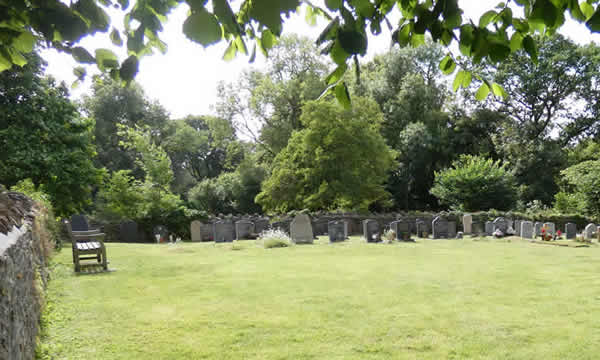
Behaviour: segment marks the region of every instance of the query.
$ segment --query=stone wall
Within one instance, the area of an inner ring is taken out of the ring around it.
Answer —
[[[0,232],[0,359],[21,360],[32,360],[35,356],[36,339],[39,329],[39,324],[42,308],[43,291],[47,278],[47,251],[42,243],[44,239],[39,236],[37,224],[33,216],[32,203],[27,199],[18,194],[3,193],[4,197],[0,197],[0,203],[7,209],[11,209],[11,221],[21,226],[12,226],[8,232]],[[0,211],[0,216],[8,217],[7,212]],[[15,211],[14,207],[19,207],[19,211]]]

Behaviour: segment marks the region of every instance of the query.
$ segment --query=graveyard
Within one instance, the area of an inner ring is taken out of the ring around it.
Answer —
[[[327,236],[320,236],[313,243],[278,249],[264,249],[257,240],[241,240],[229,243],[129,244],[107,243],[112,271],[98,274],[74,275],[70,251],[63,251],[52,261],[53,279],[49,289],[47,311],[42,320],[44,341],[41,351],[62,359],[128,359],[143,358],[166,359],[283,359],[326,358],[339,359],[542,358],[546,359],[595,358],[600,337],[597,327],[600,247],[568,248],[537,245],[515,236],[496,239],[489,237],[437,240],[414,237],[415,242],[367,243],[361,236],[351,236],[345,241],[331,243]]]

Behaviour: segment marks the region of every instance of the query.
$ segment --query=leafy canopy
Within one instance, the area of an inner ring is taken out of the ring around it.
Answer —
[[[302,3],[306,8],[306,20],[313,24],[318,16],[326,18],[329,22],[316,41],[338,66],[329,79],[333,80],[329,90],[336,95],[342,104],[349,104],[349,95],[341,76],[346,71],[348,61],[366,53],[368,46],[367,32],[378,36],[386,26],[393,34],[393,41],[401,46],[419,46],[425,42],[426,34],[446,46],[456,43],[463,55],[472,58],[477,64],[485,59],[494,62],[504,61],[511,52],[524,49],[536,63],[538,54],[532,33],[553,33],[564,24],[567,14],[577,21],[584,22],[591,32],[600,32],[600,0],[519,0],[502,2],[482,15],[476,24],[462,17],[463,11],[456,0],[325,0],[325,8],[314,6],[310,1],[292,0],[245,0],[240,3],[229,0],[136,0],[78,0],[67,3],[60,0],[29,1],[9,0],[0,3],[2,35],[0,39],[0,71],[8,69],[13,64],[24,65],[27,61],[23,54],[31,51],[38,40],[72,55],[79,63],[95,65],[115,78],[130,81],[138,71],[139,58],[154,51],[165,52],[168,45],[159,38],[169,12],[184,2],[191,8],[181,31],[191,40],[205,46],[224,41],[229,44],[223,58],[228,60],[240,53],[248,55],[252,61],[258,50],[266,54],[272,48],[283,29],[283,17],[297,10]],[[129,57],[121,62],[111,49],[96,49],[93,54],[78,44],[82,38],[99,33],[109,33],[114,46],[126,46]],[[110,7],[124,14],[124,32],[115,29],[107,12]],[[476,97],[483,98],[491,91],[498,95],[504,95],[501,86],[484,81]],[[440,68],[446,73],[453,73],[457,67],[456,59],[449,55],[440,62]],[[458,71],[456,85],[467,87],[472,78],[467,71]],[[396,25],[391,24],[387,17],[396,8],[403,15]],[[524,17],[515,16],[511,7],[523,7]],[[74,71],[81,80],[87,72],[82,66]]]

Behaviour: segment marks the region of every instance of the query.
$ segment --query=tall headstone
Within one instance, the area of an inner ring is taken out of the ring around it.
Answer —
[[[533,223],[530,221],[522,221],[521,223],[520,236],[523,238],[530,239],[534,238]]]
[[[452,221],[449,221],[448,224],[448,238],[456,238],[457,234],[457,229],[456,222]]]
[[[237,240],[249,239],[255,237],[254,232],[255,231],[254,226],[255,228],[254,223],[248,220],[240,220],[235,223],[236,239]]]
[[[492,236],[494,230],[494,226],[492,222],[490,221],[486,221],[485,224],[485,235],[488,236]]]
[[[396,234],[396,239],[402,241],[409,241],[411,238],[411,223],[405,219],[401,219],[390,223],[390,227]]]
[[[120,224],[119,231],[119,240],[122,242],[138,242],[138,224],[133,221],[127,221]]]
[[[260,219],[256,219],[254,223],[255,225],[255,230],[256,234],[259,234],[268,229],[270,224],[269,223],[269,219],[265,218],[258,218]]]
[[[193,220],[190,225],[191,239],[192,242],[201,242],[202,240],[202,222],[201,222],[197,220]]]
[[[342,220],[342,221],[344,225],[344,240],[349,239],[349,222],[346,220]]]
[[[515,220],[514,223],[515,236],[521,236],[521,225],[522,221],[520,220]]]
[[[499,230],[504,234],[506,234],[509,226],[508,221],[502,217],[497,217],[493,222],[493,231]]]
[[[423,238],[430,233],[429,227],[425,221],[421,219],[417,219],[416,222],[416,231],[417,237]]]
[[[535,237],[540,236],[541,236],[541,230],[543,226],[544,225],[540,222],[535,222],[534,227]]]
[[[158,225],[153,228],[153,236],[155,239],[158,234],[159,238],[158,242],[168,242],[169,240],[168,235],[169,237],[169,232],[167,228],[166,227],[162,225]]]
[[[480,221],[477,221],[472,223],[472,235],[479,236],[484,236],[485,234],[485,223]]]
[[[546,234],[548,234],[552,235],[556,234],[555,224],[550,222],[546,223],[544,223],[543,226],[546,230]]]
[[[85,216],[77,214],[78,215],[73,215],[72,214],[70,223],[73,231],[88,231],[89,229],[89,225]]]
[[[463,230],[464,234],[471,234],[473,233],[472,229],[473,219],[471,214],[466,214],[464,215],[463,216]]]
[[[339,242],[344,241],[346,237],[345,234],[345,228],[344,224],[346,224],[342,221],[330,221],[328,224],[328,233],[330,242]]]
[[[444,218],[443,218],[439,216],[435,218],[434,218],[432,222],[432,230],[433,238],[435,239],[448,238],[449,236],[448,231],[449,233],[449,226],[448,221]]]
[[[368,219],[363,221],[363,235],[367,242],[371,243],[380,242],[381,240],[381,235],[380,226],[378,222],[375,220]]]
[[[594,235],[597,231],[597,227],[595,224],[591,223],[587,225],[584,230],[584,238],[587,240],[592,240],[594,237]]]
[[[575,239],[577,230],[576,228],[576,224],[572,223],[567,223],[565,226],[565,233],[566,239]]]
[[[314,239],[314,235],[312,227],[310,217],[306,214],[298,214],[293,220],[290,225],[290,234],[292,241],[297,244],[312,244]]]
[[[234,238],[235,228],[233,222],[230,220],[218,220],[213,225],[213,238],[216,243],[229,242],[233,242]]]

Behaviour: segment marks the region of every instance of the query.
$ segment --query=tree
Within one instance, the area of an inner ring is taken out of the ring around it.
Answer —
[[[76,107],[70,102],[68,91],[64,85],[57,85],[53,79],[43,76],[44,63],[36,53],[28,55],[29,61],[23,68],[16,66],[0,74],[0,149],[0,182],[10,187],[25,179],[31,179],[34,185],[49,195],[57,216],[64,216],[83,210],[90,204],[92,189],[101,182],[102,171],[94,167],[95,148],[92,142],[93,130],[93,123],[80,117]]]
[[[516,189],[514,176],[508,168],[507,163],[470,155],[463,155],[456,161],[452,163],[454,167],[435,173],[435,183],[430,192],[444,203],[455,209],[469,212],[492,209],[503,210],[509,210],[515,205],[516,197]]]
[[[390,195],[385,191],[384,184],[388,174],[394,164],[395,153],[387,146],[379,131],[382,120],[382,115],[375,102],[368,99],[357,97],[355,105],[351,110],[345,110],[330,101],[309,101],[303,108],[301,119],[305,129],[294,132],[285,149],[276,156],[271,175],[263,184],[262,192],[255,199],[266,211],[279,212],[304,209],[317,210],[348,209],[367,210],[371,204],[388,200]]]
[[[556,199],[556,207],[563,210],[578,211],[584,211],[589,214],[596,217],[600,215],[600,160],[588,160],[572,166],[560,172],[563,178],[563,191],[557,194]]]
[[[448,47],[457,43],[462,54],[471,58],[477,63],[487,60],[497,62],[504,60],[513,50],[525,49],[533,61],[537,61],[537,48],[531,36],[534,32],[553,33],[564,24],[567,13],[577,21],[582,22],[593,32],[600,32],[600,6],[597,0],[589,0],[584,2],[565,0],[524,0],[502,3],[482,15],[478,23],[462,18],[463,11],[456,0],[384,0],[380,1],[326,0],[326,9],[304,2],[308,21],[314,23],[317,16],[328,19],[329,23],[316,41],[338,66],[333,74],[331,90],[342,104],[349,105],[349,96],[345,84],[339,75],[346,71],[348,60],[367,53],[367,31],[377,36],[385,25],[393,32],[392,40],[402,46],[424,44],[426,32],[436,41]],[[0,71],[5,70],[13,64],[22,65],[26,63],[23,53],[31,51],[37,38],[71,55],[82,64],[94,64],[115,79],[132,80],[138,70],[139,57],[158,51],[165,53],[167,46],[158,36],[169,13],[184,1],[180,0],[151,1],[138,0],[129,8],[129,0],[80,0],[65,4],[62,0],[28,1],[10,0],[0,6],[6,35],[0,39]],[[273,1],[269,0],[244,0],[235,13],[231,6],[232,0],[213,0],[209,7],[206,1],[188,1],[190,12],[183,26],[183,33],[190,39],[204,46],[224,41],[230,42],[223,58],[230,59],[238,53],[249,54],[251,61],[255,56],[257,49],[266,54],[281,34],[283,25],[282,16],[297,10],[302,0]],[[86,36],[108,31],[115,46],[126,46],[130,56],[122,62],[110,49],[96,49],[93,55],[77,44]],[[111,26],[111,20],[104,9],[114,5],[125,17],[125,28],[123,33]],[[446,56],[440,64],[446,73],[453,73],[457,63],[452,56]],[[482,85],[480,95],[487,95],[492,89],[496,94],[502,91],[487,81]],[[395,28],[387,17],[396,8],[403,15]],[[470,84],[471,76],[465,77],[463,71],[456,74],[462,84]],[[75,72],[80,79],[85,78],[86,70],[80,66]],[[524,17],[515,16],[510,5],[524,11]]]

